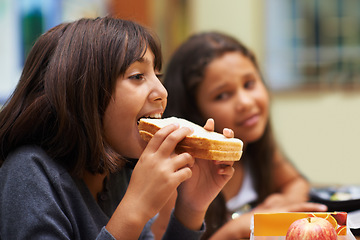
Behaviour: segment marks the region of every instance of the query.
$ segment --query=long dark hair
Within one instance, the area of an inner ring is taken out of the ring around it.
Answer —
[[[205,70],[209,63],[226,53],[231,52],[238,52],[250,59],[260,74],[261,75],[255,56],[244,44],[232,37],[218,32],[207,32],[193,35],[177,49],[168,64],[163,82],[168,92],[168,104],[164,115],[185,118],[200,125],[204,125],[206,120],[200,113],[196,101],[197,88],[204,78]],[[247,145],[241,161],[249,164],[258,197],[257,201],[260,202],[273,191],[271,167],[274,154],[274,147],[275,143],[271,128],[270,122],[268,121],[263,136],[258,140]],[[210,206],[207,212],[206,217],[207,231],[204,237],[208,237],[212,234],[227,221],[225,201],[221,192]]]
[[[35,144],[41,146],[48,154],[66,167],[71,174],[80,176],[85,168],[93,173],[101,173],[114,171],[127,161],[116,153],[107,143],[104,138],[102,123],[105,110],[113,93],[117,78],[125,73],[126,69],[134,62],[142,58],[147,47],[155,54],[155,68],[160,70],[162,62],[159,41],[149,30],[134,22],[108,17],[92,19],[82,19],[69,23],[65,23],[55,27],[41,36],[34,45],[27,59],[19,82],[12,96],[7,102],[0,113],[0,167],[10,151],[21,145],[28,144]]]

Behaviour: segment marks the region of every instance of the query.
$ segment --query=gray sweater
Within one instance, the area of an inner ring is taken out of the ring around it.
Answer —
[[[119,172],[110,176],[105,183],[104,191],[98,195],[98,202],[94,199],[84,182],[79,179],[72,178],[64,168],[53,160],[40,148],[36,146],[24,146],[11,153],[7,158],[0,169],[0,240],[11,239],[115,239],[104,227],[125,193],[131,174],[131,169],[124,168]],[[164,239],[199,239],[204,231],[190,231],[178,222],[172,214]],[[151,221],[143,229],[140,239],[154,239],[150,229]]]

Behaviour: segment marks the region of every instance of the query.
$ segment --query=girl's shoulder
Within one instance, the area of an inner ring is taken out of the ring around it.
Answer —
[[[11,152],[7,157],[0,169],[0,194],[1,198],[0,205],[0,227],[0,235],[9,236],[27,236],[32,233],[36,232],[39,236],[51,234],[73,237],[77,234],[85,234],[76,239],[94,239],[99,232],[101,227],[105,225],[108,218],[97,205],[84,183],[80,186],[80,181],[75,181],[67,171],[60,164],[55,161],[41,148],[37,146],[30,145],[20,147]]]
[[[40,147],[36,145],[25,145],[20,147],[19,147],[9,153],[4,162],[4,163],[0,169],[11,169],[16,168],[17,172],[22,171],[28,172],[33,169],[37,169],[43,171],[51,171],[54,175],[57,171],[60,174],[67,172],[61,165],[56,162]]]
[[[26,145],[18,148],[13,151],[9,154],[0,168],[0,181],[5,181],[9,183],[16,184],[20,186],[30,186],[34,184],[49,184],[53,183],[62,184],[71,178],[70,173],[58,163],[53,160],[41,147],[34,145]]]

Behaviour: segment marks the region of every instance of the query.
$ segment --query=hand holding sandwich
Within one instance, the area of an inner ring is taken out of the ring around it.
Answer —
[[[178,189],[178,197],[175,206],[175,217],[186,227],[193,230],[199,230],[202,225],[206,211],[212,201],[231,177],[234,171],[232,167],[233,162],[240,159],[242,151],[242,144],[241,140],[233,138],[233,131],[229,129],[224,129],[224,135],[213,132],[214,130],[214,122],[211,118],[206,123],[204,128],[182,119],[174,118],[166,119],[141,119],[139,125],[139,131],[141,136],[148,144],[139,161],[134,171],[133,176],[138,175],[138,170],[145,160],[158,165],[163,170],[157,173],[154,171],[149,171],[148,167],[144,168],[148,173],[162,175],[163,179],[154,184],[153,191],[148,192],[157,199],[161,194],[159,190],[164,189],[167,184],[172,182],[175,184],[170,184],[164,194],[168,194],[167,198],[163,197],[162,199],[169,199],[174,192]],[[168,130],[177,125],[177,129]],[[155,211],[160,210],[156,206]],[[183,175],[181,178],[175,177]],[[221,161],[213,161],[216,159]]]
[[[189,128],[179,128],[179,125],[171,124],[159,130],[149,142],[140,157],[133,171],[127,191],[114,214],[121,216],[127,216],[127,218],[121,217],[110,219],[106,229],[110,230],[116,237],[116,233],[126,232],[126,229],[122,229],[118,226],[132,226],[131,229],[132,236],[128,236],[128,239],[136,239],[140,234],[143,227],[151,218],[155,216],[166,203],[182,182],[191,177],[192,173],[190,167],[194,165],[194,159],[190,154],[186,153],[176,155],[172,154],[177,143],[187,135],[191,134],[192,130]],[[112,222],[112,219],[122,220],[122,218],[127,220],[122,224],[119,222]],[[139,226],[138,230],[133,226]]]
[[[211,161],[204,159],[196,159],[195,164],[191,167],[192,173],[192,177],[181,184],[178,189],[178,196],[175,207],[175,215],[186,227],[191,228],[191,224],[197,226],[192,221],[197,221],[200,227],[208,207],[213,200],[232,176],[234,171],[232,167],[234,161]],[[208,119],[204,128],[210,131],[214,130],[214,119]],[[224,129],[223,133],[226,137],[231,138],[235,135],[231,129]]]

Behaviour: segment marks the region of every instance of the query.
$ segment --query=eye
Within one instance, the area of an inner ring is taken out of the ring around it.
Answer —
[[[163,76],[163,74],[159,74],[161,73],[157,74],[156,73],[156,77],[160,80],[162,80]]]
[[[136,75],[132,75],[128,78],[130,79],[139,80],[143,80],[144,78],[144,74],[134,74]]]
[[[255,79],[249,79],[245,81],[244,86],[245,89],[253,89],[255,87],[256,81]]]
[[[226,92],[223,92],[215,96],[215,101],[219,101],[229,99],[231,97],[232,93],[228,91],[224,91]]]

